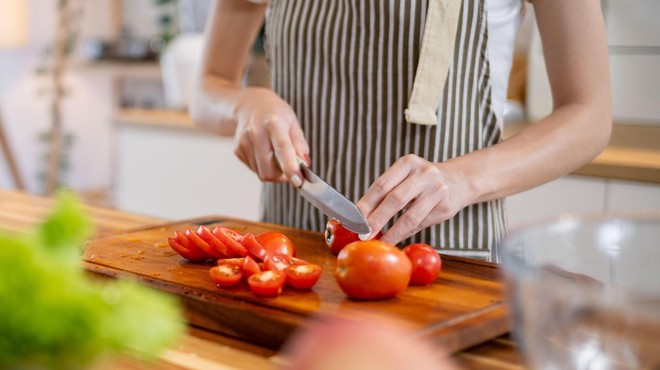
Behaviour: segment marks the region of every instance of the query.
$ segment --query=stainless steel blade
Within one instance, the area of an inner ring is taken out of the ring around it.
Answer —
[[[344,227],[362,236],[371,232],[370,228],[364,216],[354,203],[349,200],[328,184],[319,177],[305,165],[301,163],[301,170],[305,178],[302,186],[298,189],[303,197],[329,217],[335,218],[341,222]]]

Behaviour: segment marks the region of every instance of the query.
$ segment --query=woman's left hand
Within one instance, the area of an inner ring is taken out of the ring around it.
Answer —
[[[443,163],[431,163],[418,156],[410,154],[403,157],[393,164],[388,170],[375,181],[357,204],[358,208],[363,212],[372,230],[372,235],[380,231],[397,212],[405,210],[394,224],[380,239],[391,244],[396,244],[403,240],[432,225],[438,224],[454,216],[459,210],[468,205],[469,189],[468,182],[460,172],[451,170]]]

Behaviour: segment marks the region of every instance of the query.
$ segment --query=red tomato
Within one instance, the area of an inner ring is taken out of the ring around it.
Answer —
[[[234,254],[244,257],[248,255],[248,250],[239,242],[242,238],[241,234],[231,229],[223,227],[217,227],[213,229],[212,234],[216,236],[219,240],[227,246],[229,250],[232,250]]]
[[[195,262],[204,261],[208,259],[205,254],[201,254],[196,251],[189,250],[180,244],[176,239],[172,238],[168,238],[168,242],[171,248],[181,256],[191,261]]]
[[[430,245],[422,243],[407,245],[403,250],[403,251],[410,260],[412,264],[412,271],[409,285],[427,285],[433,282],[439,275],[441,268],[441,259],[439,255]]]
[[[268,254],[264,262],[267,270],[283,271],[287,268],[292,265],[291,261],[291,257],[286,255],[274,253],[275,254]]]
[[[242,266],[242,272],[243,276],[247,279],[252,275],[255,273],[261,272],[261,268],[259,266],[256,261],[249,256],[245,256],[243,260],[244,260]]]
[[[250,256],[259,261],[264,261],[265,257],[266,259],[267,251],[263,247],[257,240],[253,233],[248,233],[243,236],[241,240],[241,244],[247,249]]]
[[[325,238],[326,244],[330,249],[332,253],[336,255],[347,245],[356,241],[360,241],[358,234],[355,233],[347,229],[336,219],[331,219],[326,223]],[[377,240],[382,236],[382,232],[380,232],[370,240]]]
[[[187,229],[185,236],[193,244],[199,249],[203,251],[207,254],[212,256],[215,258],[224,258],[224,255],[214,248],[200,237],[195,231],[191,229]]]
[[[224,258],[229,256],[228,247],[223,243],[214,235],[212,233],[206,226],[203,225],[198,228],[197,233],[201,238],[215,250],[218,254],[214,255],[215,257],[220,258]]]
[[[285,269],[286,279],[286,283],[287,285],[297,289],[311,289],[318,281],[321,275],[322,269],[319,265],[313,264],[306,264],[302,265],[296,265],[290,266]]]
[[[295,256],[295,251],[294,246],[290,239],[283,234],[278,232],[272,231],[267,231],[260,234],[256,236],[256,239],[269,255],[274,253],[287,255],[292,257]]]
[[[221,264],[211,268],[209,271],[211,277],[216,284],[222,287],[227,287],[237,285],[241,281],[242,275],[241,268],[237,266],[230,264]]]
[[[395,296],[404,291],[408,284],[412,269],[411,262],[402,251],[390,244],[376,240],[353,242],[342,249],[337,258],[337,268],[335,272],[335,277],[341,289],[351,298],[368,300],[389,298]]]
[[[285,272],[269,270],[260,272],[254,274],[248,279],[248,283],[253,293],[256,295],[264,297],[273,297],[278,295],[282,291],[286,278]]]

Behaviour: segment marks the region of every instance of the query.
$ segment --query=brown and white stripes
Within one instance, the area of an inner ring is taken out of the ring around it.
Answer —
[[[453,59],[438,113],[438,126],[425,126],[405,123],[404,113],[414,79],[424,27],[427,0],[272,0],[267,15],[266,28],[267,54],[273,78],[273,88],[296,112],[310,146],[313,169],[348,198],[357,201],[375,180],[403,155],[413,153],[433,162],[440,162],[497,143],[501,135],[490,100],[491,90],[487,52],[487,25],[484,0],[463,0]],[[491,260],[491,250],[505,230],[503,200],[497,200],[468,206],[450,220],[422,231],[406,242],[426,242],[445,253],[487,260]],[[268,184],[264,186],[263,221],[306,229],[323,231],[327,218],[298,195],[290,184]]]

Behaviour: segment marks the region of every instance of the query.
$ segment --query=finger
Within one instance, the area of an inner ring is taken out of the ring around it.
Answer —
[[[273,161],[273,148],[267,131],[278,125],[269,123],[277,119],[278,118],[270,117],[264,127],[254,128],[250,131],[248,135],[257,165],[259,177],[264,181],[280,181],[282,178],[282,174]]]
[[[304,159],[308,166],[311,166],[311,160],[309,156],[310,149],[303,132],[300,126],[296,120],[293,125],[290,136],[294,146],[296,152],[300,157]]]
[[[237,145],[234,152],[241,161],[247,165],[250,169],[258,175],[258,170],[251,147],[252,146],[246,133],[239,136],[237,141]]]
[[[416,199],[407,206],[405,211],[381,238],[381,240],[394,245],[407,238],[415,234],[424,228],[428,226],[429,217],[431,213],[438,201],[432,195],[422,195]]]
[[[291,135],[292,131],[290,124],[286,126],[282,125],[274,125],[268,131],[273,150],[277,160],[285,176],[291,182],[293,186],[298,187],[302,186],[302,175],[300,169],[300,165],[297,158],[296,148],[293,143]],[[297,126],[297,123],[293,122],[293,126]]]
[[[387,194],[381,202],[367,218],[369,224],[373,231],[374,232],[381,230],[394,215],[406,207],[420,195],[420,187],[424,185],[410,176]]]
[[[368,190],[357,203],[358,207],[366,217],[369,217],[384,199],[389,194],[407,178],[411,171],[412,167],[409,160],[405,160],[406,156],[396,162],[382,175],[372,184]]]

